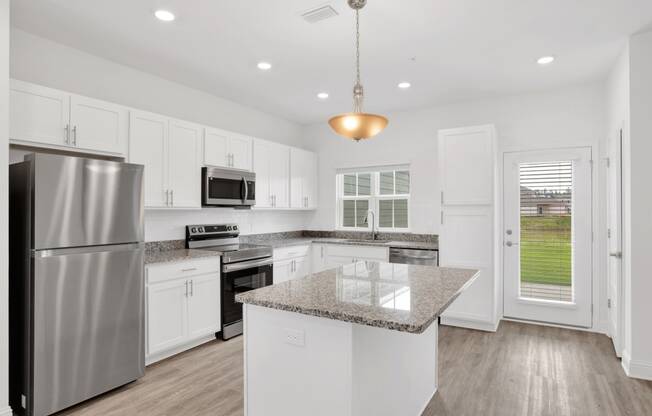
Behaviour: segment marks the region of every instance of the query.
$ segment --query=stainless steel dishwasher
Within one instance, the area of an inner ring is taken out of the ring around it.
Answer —
[[[389,259],[390,263],[426,265],[438,266],[438,250],[434,249],[417,249],[395,248],[390,248],[390,252]]]

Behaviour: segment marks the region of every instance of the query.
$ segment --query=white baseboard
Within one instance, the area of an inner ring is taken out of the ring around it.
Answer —
[[[648,362],[638,361],[632,360],[627,351],[623,351],[621,364],[627,376],[634,378],[648,380],[652,380],[652,363]]]
[[[505,317],[502,319],[506,321],[534,325],[543,326],[557,328],[573,330],[585,332],[599,333],[602,334],[602,332],[597,330],[592,327],[584,328],[586,327],[579,327],[557,324],[549,323],[545,322],[528,320],[519,319],[515,318]]]
[[[454,313],[456,314],[447,313],[445,316],[441,316],[441,324],[443,325],[460,327],[470,329],[492,332],[496,332],[499,326],[500,320],[494,322],[485,318],[484,316],[480,316],[471,314]]]
[[[11,407],[7,406],[3,408],[0,408],[0,416],[12,416],[12,411]]]

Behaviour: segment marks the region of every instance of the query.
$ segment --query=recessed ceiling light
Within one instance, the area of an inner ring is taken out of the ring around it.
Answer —
[[[317,94],[317,97],[322,100],[324,100],[328,98],[329,96],[330,95],[326,92],[321,92]]]
[[[175,16],[172,12],[165,10],[157,10],[155,13],[155,17],[162,21],[169,22],[175,20]]]
[[[408,82],[400,82],[398,85],[399,88],[403,89],[407,89],[411,87],[411,84]]]
[[[555,57],[553,56],[543,56],[538,59],[537,62],[540,65],[546,65],[552,63],[555,59]]]
[[[272,65],[268,62],[259,62],[257,65],[257,66],[260,70],[264,70],[264,71],[268,70],[272,68]]]

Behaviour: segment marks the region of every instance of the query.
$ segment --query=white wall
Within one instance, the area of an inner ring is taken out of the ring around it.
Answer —
[[[0,172],[0,416],[11,416],[11,410],[8,405],[8,242],[7,238],[8,230],[8,170],[3,168]],[[0,0],[0,166],[7,166],[8,160],[8,103],[9,55],[9,0]]]
[[[624,202],[626,214],[625,223],[625,245],[628,249],[625,254],[625,271],[626,301],[625,326],[626,330],[625,349],[623,353],[623,365],[631,376],[652,379],[652,333],[650,322],[652,315],[652,258],[650,254],[652,250],[652,189],[649,182],[652,177],[652,164],[649,159],[652,154],[652,31],[631,36],[629,46],[629,67],[630,75],[629,95],[630,127],[629,144],[625,147],[624,176],[625,187]]]
[[[602,160],[606,142],[605,123],[604,87],[602,83],[569,87],[555,91],[459,103],[420,110],[389,114],[389,124],[386,130],[375,138],[357,143],[337,136],[330,129],[326,122],[307,126],[303,132],[319,154],[319,186],[320,192],[319,209],[310,224],[309,229],[332,229],[335,225],[335,172],[337,168],[384,164],[410,163],[411,169],[411,231],[417,233],[439,233],[440,187],[438,175],[437,131],[442,129],[494,123],[497,131],[499,151],[539,149],[568,146],[592,146],[594,163],[594,229],[596,233],[593,268],[595,313],[593,326],[595,330],[602,331],[606,328],[606,282],[604,251],[605,225],[604,183],[606,177]]]
[[[216,127],[299,147],[305,147],[301,135],[301,127],[294,123],[164,79],[31,34],[12,27],[11,32],[11,77],[108,101],[185,120]],[[211,209],[190,211],[146,211],[146,241],[185,238],[183,226],[187,224],[233,222],[241,224],[244,233],[274,232],[303,229],[311,214],[304,212],[280,213],[235,211],[231,209]],[[21,151],[12,151],[12,158],[22,160]]]

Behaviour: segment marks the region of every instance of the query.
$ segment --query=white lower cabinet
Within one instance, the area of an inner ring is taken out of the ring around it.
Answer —
[[[297,246],[281,248],[274,250],[273,283],[275,284],[307,276],[311,271],[310,245]]]
[[[195,346],[212,339],[220,329],[220,279],[219,258],[207,260],[198,260],[168,264],[148,265],[146,269],[147,282],[146,289],[146,312],[147,342],[146,363],[150,364]]]

